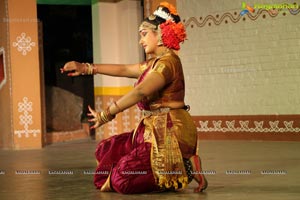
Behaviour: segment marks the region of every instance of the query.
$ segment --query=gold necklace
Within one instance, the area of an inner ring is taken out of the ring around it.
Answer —
[[[162,53],[160,55],[156,56],[156,59],[158,59],[162,57],[171,51],[170,49],[166,47]]]

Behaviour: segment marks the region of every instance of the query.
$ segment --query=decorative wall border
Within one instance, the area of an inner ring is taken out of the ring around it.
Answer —
[[[199,135],[204,138],[218,139],[219,136],[221,140],[222,139],[233,139],[237,138],[242,139],[258,139],[279,140],[288,140],[286,141],[295,140],[300,141],[300,115],[248,115],[246,116],[242,115],[240,116],[194,116],[193,118],[196,124]]]
[[[213,24],[215,25],[219,25],[223,23],[228,24],[229,21],[236,23],[242,20],[246,22],[246,15],[250,20],[254,21],[256,20],[261,16],[263,17],[261,18],[266,18],[266,14],[273,18],[279,16],[280,12],[281,13],[282,9],[274,10],[259,9],[256,13],[252,14],[249,12],[245,15],[244,16],[240,15],[240,11],[236,11],[232,13],[228,12],[227,12],[222,15],[216,14],[215,16],[211,15],[207,15],[206,17],[201,17],[197,18],[195,17],[191,17],[187,19],[183,19],[183,22],[187,28],[189,27],[193,28],[195,23],[197,27],[201,28],[207,25],[210,26]],[[298,15],[300,12],[300,8],[296,9],[286,9],[290,14],[294,15]],[[282,12],[282,16],[286,16],[286,12]]]

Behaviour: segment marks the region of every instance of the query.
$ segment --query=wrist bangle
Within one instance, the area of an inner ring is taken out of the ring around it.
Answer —
[[[97,68],[93,65],[95,64],[85,63],[81,63],[85,65],[82,75],[93,75],[97,73]]]
[[[85,63],[81,63],[84,65],[84,69],[82,73],[80,74],[82,75],[86,75],[88,72],[88,65]]]
[[[94,64],[86,63],[85,64],[86,66],[84,74],[87,75],[93,75],[94,74],[94,70],[92,65]]]
[[[110,107],[107,107],[107,108],[104,113],[105,113],[105,116],[109,122],[110,121],[113,120],[115,117],[115,115],[112,115],[109,110]]]
[[[88,67],[88,69],[87,74],[90,75],[92,74],[92,67],[90,63],[86,63],[86,64]]]

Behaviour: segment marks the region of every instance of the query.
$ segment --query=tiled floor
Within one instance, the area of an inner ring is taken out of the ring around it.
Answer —
[[[193,193],[194,182],[185,190],[178,192],[172,192],[151,194],[129,195],[123,195],[115,193],[102,193],[95,189],[93,185],[93,175],[88,174],[94,170],[95,162],[93,153],[96,145],[96,141],[86,140],[51,145],[39,150],[14,151],[0,150],[0,200],[33,200],[56,199],[61,200],[66,199],[79,200],[111,199],[116,200],[153,199],[170,199],[174,200],[178,199],[221,200],[280,200],[300,199],[300,142],[264,142],[242,141],[201,141],[202,159],[204,170],[213,174],[207,175],[209,183],[208,189],[203,193]]]

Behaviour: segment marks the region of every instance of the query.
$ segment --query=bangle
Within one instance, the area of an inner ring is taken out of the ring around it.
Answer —
[[[86,63],[86,64],[88,67],[88,69],[87,74],[90,75],[92,74],[92,67],[90,63]]]
[[[110,107],[106,107],[108,108],[103,112],[102,111],[103,115],[103,118],[107,120],[108,121],[110,121],[114,119],[115,117],[115,115],[112,115],[109,110]]]
[[[87,63],[82,63],[85,64],[84,73],[83,71],[82,75],[93,75],[97,73],[97,69],[93,64]]]
[[[122,110],[121,109],[116,102],[117,101],[113,101],[114,104],[118,111],[118,113],[124,111]]]
[[[112,115],[109,111],[109,106],[106,110],[101,112],[97,113],[97,117],[95,118],[97,118],[97,122],[101,123],[99,124],[104,124],[114,119],[115,117],[115,115]]]
[[[88,72],[88,65],[85,63],[81,63],[84,65],[84,69],[82,73],[80,74],[82,75],[86,75]]]
[[[81,63],[85,66],[83,71],[82,74],[83,75],[93,75],[97,73],[98,73],[97,68],[93,65],[95,64],[87,63]]]

